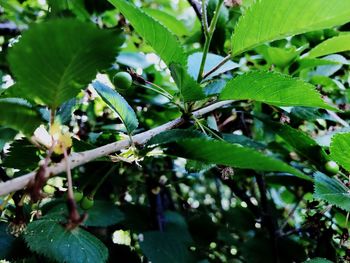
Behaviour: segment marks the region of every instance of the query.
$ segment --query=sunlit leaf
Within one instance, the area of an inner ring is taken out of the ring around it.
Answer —
[[[277,106],[301,106],[316,107],[334,110],[334,108],[326,103],[322,100],[320,94],[316,91],[314,86],[299,79],[296,79],[289,76],[274,72],[260,71],[253,71],[236,77],[229,81],[221,92],[220,99],[225,100],[253,100]]]
[[[250,5],[240,19],[235,28],[232,38],[232,56],[236,55],[266,42],[281,39],[285,37],[344,24],[350,20],[350,1],[328,0],[307,1],[303,0],[260,0]]]
[[[330,146],[331,158],[348,171],[350,171],[350,133],[339,133],[334,136],[333,137]]]
[[[309,56],[310,58],[314,58],[331,54],[338,53],[350,50],[350,34],[344,34],[346,35],[342,35],[331,38],[323,42],[315,47],[309,52]]]
[[[156,20],[134,5],[124,0],[109,0],[109,2],[119,9],[119,10],[129,21],[135,29],[137,33],[141,35],[152,47],[157,53],[160,57],[168,66],[172,63],[179,63],[182,65],[186,65],[186,57],[185,52],[183,48],[179,42],[176,36],[172,33],[164,26]]]

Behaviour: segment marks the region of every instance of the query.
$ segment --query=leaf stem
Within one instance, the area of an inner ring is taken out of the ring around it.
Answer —
[[[219,0],[218,4],[215,10],[214,16],[211,21],[209,29],[208,34],[205,39],[204,49],[203,50],[203,54],[201,62],[200,69],[198,75],[197,82],[201,82],[203,78],[204,67],[205,65],[207,56],[212,38],[215,31],[216,26],[219,16],[221,7],[224,1],[225,0]],[[201,15],[204,16],[204,14]]]
[[[206,0],[202,0],[202,6],[201,4],[202,14],[202,22],[204,34],[206,38],[209,36],[209,30],[207,16],[206,4]]]
[[[158,89],[169,96],[169,97],[173,99],[173,96],[166,90],[160,86],[156,84],[149,81],[145,80],[146,83],[157,88]]]
[[[204,134],[207,136],[207,134],[203,126],[197,118],[193,117],[193,118]]]
[[[231,53],[229,53],[225,58],[210,70],[206,73],[203,75],[203,79],[205,79],[210,75],[220,68],[221,67],[227,62],[231,59]]]
[[[55,119],[56,109],[52,108],[50,110],[50,129],[52,127],[55,121]]]
[[[160,95],[164,96],[165,97],[171,101],[173,98],[174,97],[170,97],[168,94],[161,91],[155,88],[145,85],[141,85],[143,84],[139,85],[145,88],[153,91],[159,94]]]

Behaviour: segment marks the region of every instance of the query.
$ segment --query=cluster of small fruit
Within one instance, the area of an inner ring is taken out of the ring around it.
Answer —
[[[77,203],[80,203],[80,207],[84,210],[88,210],[94,206],[94,198],[90,196],[84,196],[83,192],[79,191],[80,190],[75,190],[74,193],[74,198]]]

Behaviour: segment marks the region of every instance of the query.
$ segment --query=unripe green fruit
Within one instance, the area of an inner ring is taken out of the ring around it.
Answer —
[[[326,172],[327,170],[329,173],[336,174],[339,172],[339,165],[334,161],[328,161],[325,165]]]
[[[43,191],[48,194],[54,194],[55,190],[56,189],[52,186],[50,185],[46,185],[43,187]]]
[[[94,200],[90,197],[86,196],[85,195],[81,201],[80,205],[82,209],[87,210],[88,210],[93,207],[94,203]]]
[[[114,76],[113,81],[113,82],[117,89],[125,90],[130,88],[132,84],[133,81],[131,76],[129,73],[125,72],[119,72]]]
[[[84,196],[82,192],[77,190],[75,191],[74,192],[74,198],[76,202],[80,202],[83,198]]]

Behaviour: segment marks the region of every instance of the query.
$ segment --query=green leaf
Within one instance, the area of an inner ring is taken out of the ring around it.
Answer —
[[[178,236],[178,240],[179,238],[185,242],[193,242],[192,238],[188,230],[188,226],[186,221],[184,217],[180,214],[176,212],[172,211],[165,211],[164,214],[165,227],[164,232],[177,234],[175,233],[181,233],[181,236]]]
[[[309,52],[309,56],[307,57],[313,58],[341,52],[348,51],[350,50],[350,34],[344,34],[346,35],[342,35],[331,38],[323,42],[315,47]]]
[[[200,68],[200,62],[202,59],[203,53],[201,52],[197,52],[192,54],[188,57],[188,62],[187,62],[189,74],[190,74],[192,78],[196,79],[198,75]],[[204,73],[205,73],[212,69],[216,66],[221,62],[223,61],[224,57],[215,54],[209,53],[208,53],[204,68]],[[205,80],[209,80],[218,75],[239,67],[239,64],[235,63],[232,61],[228,61],[225,63],[218,69],[209,75]]]
[[[288,125],[284,125],[280,123],[276,122],[270,120],[270,116],[261,116],[256,117],[261,120],[270,128],[275,132],[288,144],[301,156],[305,158],[310,160],[316,164],[320,164],[322,165],[328,160],[327,155],[322,147],[314,140],[302,131],[293,128]]]
[[[13,141],[11,144],[7,154],[6,154],[2,164],[0,164],[4,167],[14,168],[22,170],[28,169],[30,170],[35,169],[38,165],[40,158],[38,155],[38,148],[34,145],[27,139],[22,139]]]
[[[311,80],[312,82],[314,78],[321,77],[329,77],[331,76],[343,67],[343,65],[348,65],[350,64],[348,60],[343,56],[338,54],[332,54],[334,55],[329,55],[322,58],[325,60],[332,61],[338,64],[336,64],[330,65],[332,64],[326,65],[322,65],[317,67],[315,71],[311,74],[313,75]],[[332,80],[330,80],[330,82],[335,82]],[[320,84],[323,85],[325,84]]]
[[[56,115],[60,120],[61,124],[66,124],[70,122],[72,115],[72,113],[75,108],[78,101],[76,98],[72,98],[74,99],[71,99],[62,104],[56,114]]]
[[[31,222],[28,226],[24,238],[29,248],[33,251],[59,262],[74,263],[83,263],[87,262],[100,263],[106,262],[108,255],[108,250],[102,242],[90,233],[80,228],[75,229],[70,231],[65,229],[62,225],[53,219],[47,219],[43,218],[43,219]]]
[[[168,153],[181,157],[204,162],[231,166],[233,167],[245,169],[253,169],[259,171],[277,171],[290,173],[307,180],[312,180],[310,178],[294,168],[279,160],[269,157],[262,153],[250,148],[247,148],[237,144],[231,144],[223,141],[211,140],[203,138],[199,138],[195,139],[186,139],[180,140],[176,143],[171,143],[168,148]]]
[[[117,206],[110,202],[99,200],[95,200],[92,208],[87,211],[88,216],[87,220],[83,223],[84,226],[97,227],[105,227],[115,225],[121,222],[125,219],[124,213],[120,210],[119,210]],[[58,216],[64,219],[64,216],[68,216],[68,214],[66,202],[62,202],[48,211],[47,217],[54,218]],[[78,209],[81,214],[86,211],[83,211],[79,206]]]
[[[171,130],[162,132],[162,133],[156,135],[150,139],[147,143],[148,147],[152,146],[156,146],[173,142],[184,139],[193,138],[205,137],[205,135],[195,130],[185,129],[173,129]]]
[[[156,20],[134,5],[124,0],[107,0],[112,4],[119,9],[119,10],[132,25],[135,29],[137,33],[141,35],[152,47],[157,53],[160,57],[168,66],[172,63],[178,63],[182,65],[186,65],[186,55],[184,50],[178,40],[176,36],[169,31],[169,30]]]
[[[293,46],[289,48],[283,48],[275,47],[264,45],[263,45],[259,47],[258,46],[257,51],[263,55],[265,59],[270,65],[274,65],[278,67],[283,68],[287,66],[293,62],[296,59],[300,52]]]
[[[350,171],[350,153],[349,148],[350,150],[350,133],[340,133],[333,136],[330,147],[330,155],[331,159],[332,159],[348,171]]]
[[[205,96],[203,90],[199,84],[189,75],[188,74],[185,68],[181,65],[177,63],[171,63],[170,68],[171,74],[173,78],[179,89],[181,97],[183,97],[184,101],[186,102],[199,100],[205,98]]]
[[[48,0],[48,4],[50,8],[50,14],[59,16],[62,15],[61,13],[68,10],[75,14],[76,16],[86,20],[88,20],[90,17],[89,13],[85,10],[84,0],[63,0],[65,1],[59,0]]]
[[[277,106],[300,106],[317,107],[326,109],[335,110],[334,108],[323,101],[313,85],[307,83],[299,79],[296,79],[289,76],[274,72],[260,71],[252,71],[252,72],[241,75],[229,81],[221,92],[220,99],[225,100],[253,100]]]
[[[4,98],[6,99],[0,99],[0,113],[1,111],[0,125],[12,128],[23,132],[24,134],[29,135],[33,134],[34,131],[42,122],[41,118],[38,112],[34,109],[32,107],[29,103],[24,100],[20,99]]]
[[[185,102],[198,100],[204,98],[203,92],[198,84],[188,75],[186,67],[187,56],[183,48],[179,42],[176,36],[160,23],[134,5],[124,0],[109,0],[109,2],[116,6],[129,21],[135,29],[137,33],[141,35],[152,47],[164,62],[167,64],[171,71],[175,81]]]
[[[97,227],[104,227],[118,224],[119,223],[125,219],[124,213],[119,210],[118,207],[110,202],[97,200],[96,199],[94,207],[89,210],[88,213],[88,218],[84,223],[84,225],[88,226]]]
[[[150,16],[156,19],[157,20],[175,34],[180,37],[189,34],[189,30],[182,21],[172,15],[165,12],[161,10],[146,8],[142,9]]]
[[[140,246],[142,251],[149,260],[153,263],[165,263],[163,262],[172,263],[192,263],[196,262],[191,254],[189,250],[189,245],[183,240],[181,231],[169,233],[152,231],[150,232],[145,232],[143,235],[143,241],[140,242]]]
[[[9,141],[13,140],[17,133],[15,130],[8,128],[6,128],[0,127],[0,150],[1,152],[5,144]]]
[[[319,146],[316,142],[305,133],[299,130],[293,128],[288,125],[278,125],[276,122],[276,126],[272,128],[274,128],[279,136],[280,136],[291,146],[295,149],[297,153],[307,159],[311,160],[315,163],[326,162],[326,154],[323,149],[323,148]]]
[[[92,85],[96,91],[107,105],[116,113],[117,113],[125,126],[130,135],[138,126],[138,122],[137,117],[134,111],[124,98],[116,91],[112,88],[103,83],[98,81],[94,81]]]
[[[277,40],[289,36],[322,29],[344,24],[350,20],[350,1],[328,0],[307,1],[303,0],[262,0],[256,2],[248,7],[246,11],[242,16],[236,26],[232,38],[232,55],[234,56],[266,42]]]
[[[245,147],[251,148],[255,149],[260,150],[266,149],[267,146],[264,144],[260,142],[257,142],[243,135],[229,134],[223,133],[225,134],[222,134],[224,140],[233,144],[239,144]]]
[[[1,259],[5,259],[10,252],[12,248],[13,244],[15,240],[15,237],[9,234],[8,231],[8,225],[2,222],[0,222],[0,257]]]
[[[315,184],[315,188],[314,197],[325,201],[332,205],[334,205],[347,211],[350,211],[350,189],[348,188],[337,179],[331,178],[317,171],[314,178]]]
[[[38,100],[52,108],[56,108],[62,103],[75,96],[95,78],[97,71],[107,68],[113,62],[117,48],[116,40],[113,36],[113,31],[99,30],[95,25],[71,19],[57,19],[46,22],[32,25],[28,31],[24,32],[18,43],[10,50],[8,58],[12,72],[20,85],[17,87],[24,97]]]
[[[310,58],[304,58],[299,60],[298,61],[298,68],[296,72],[294,72],[294,74],[301,71],[301,70],[309,68],[313,68],[317,66],[330,65],[339,65],[340,63],[338,62],[324,59]]]

